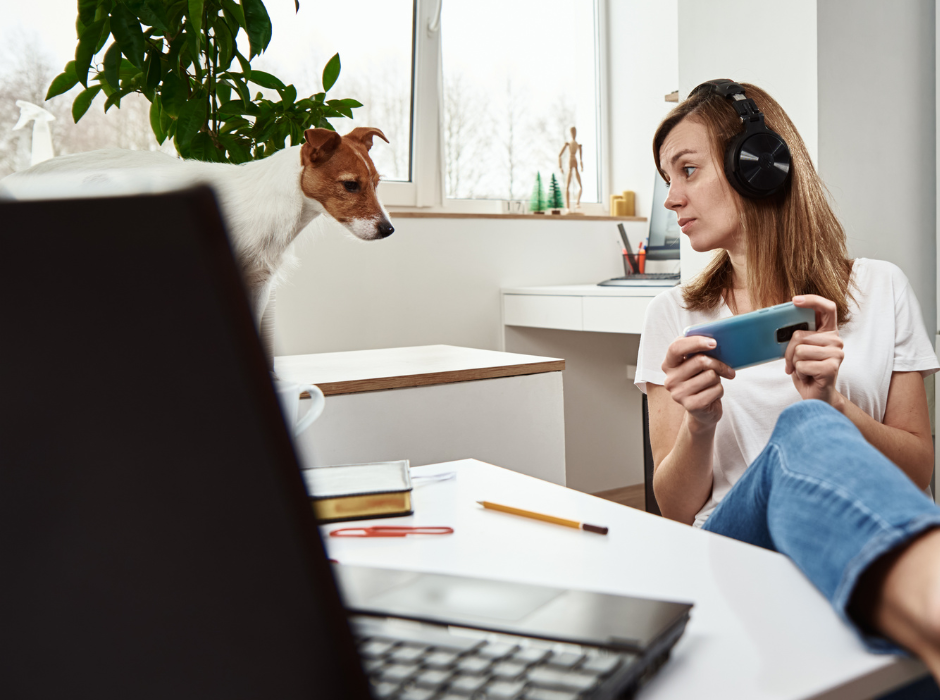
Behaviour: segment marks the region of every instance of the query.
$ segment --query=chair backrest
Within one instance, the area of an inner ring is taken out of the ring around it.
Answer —
[[[661,512],[655,497],[653,489],[653,478],[654,466],[650,436],[648,399],[644,393],[642,399],[643,430],[644,452],[644,475],[645,497],[645,511],[651,513],[661,516]]]

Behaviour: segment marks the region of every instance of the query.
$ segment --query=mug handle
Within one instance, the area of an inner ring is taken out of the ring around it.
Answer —
[[[310,395],[310,398],[313,403],[303,418],[299,420],[294,428],[294,437],[298,436],[306,430],[322,413],[325,406],[325,398],[323,393],[317,386],[308,384],[302,384],[297,386],[298,396],[305,391]]]

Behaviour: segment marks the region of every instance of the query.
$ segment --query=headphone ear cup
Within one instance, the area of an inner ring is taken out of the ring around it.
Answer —
[[[762,198],[778,192],[783,186],[788,178],[791,161],[790,153],[784,139],[771,130],[766,128],[758,131],[745,132],[738,135],[729,143],[725,153],[725,172],[731,185],[742,195],[751,198]]]

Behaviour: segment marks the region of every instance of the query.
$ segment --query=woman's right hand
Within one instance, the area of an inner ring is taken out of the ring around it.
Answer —
[[[661,368],[666,375],[664,385],[673,400],[684,408],[693,422],[689,426],[691,430],[712,428],[722,417],[721,398],[724,394],[720,378],[733,379],[736,373],[724,363],[701,353],[716,347],[716,340],[703,336],[678,337],[670,344]]]

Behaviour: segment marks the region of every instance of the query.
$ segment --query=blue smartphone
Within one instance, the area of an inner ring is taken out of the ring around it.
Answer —
[[[687,327],[683,336],[704,336],[714,338],[718,347],[703,353],[715,358],[736,370],[779,359],[783,357],[793,333],[798,330],[815,330],[815,313],[813,309],[796,307],[791,301],[778,305],[716,321]]]

